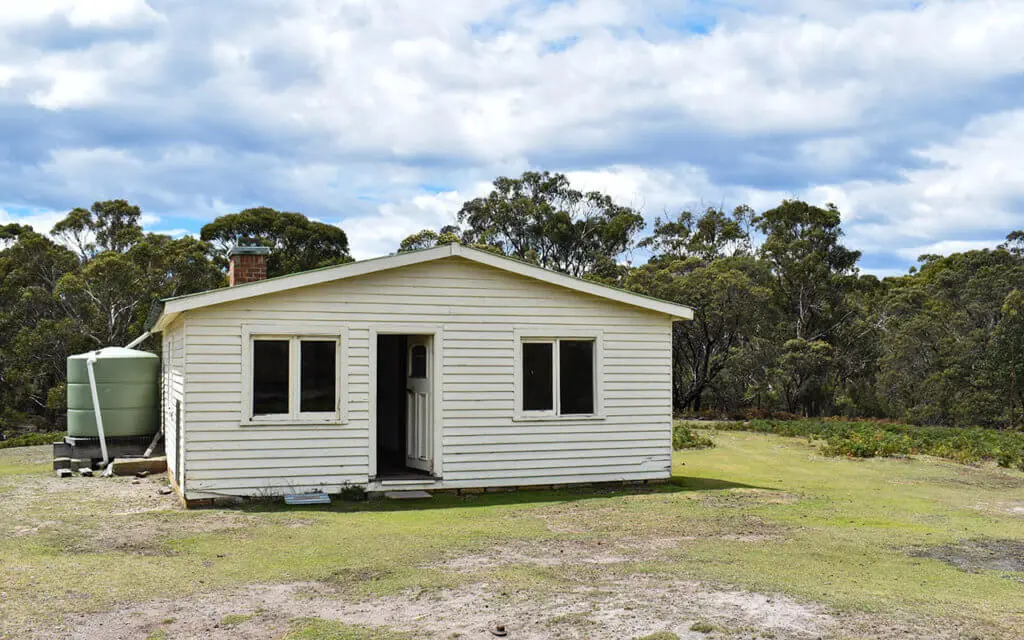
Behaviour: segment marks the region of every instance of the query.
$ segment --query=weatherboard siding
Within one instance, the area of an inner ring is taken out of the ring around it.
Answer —
[[[667,478],[671,459],[671,318],[454,257],[191,310],[185,313],[187,498],[202,498],[220,494],[255,495],[319,489],[335,493],[346,483],[367,484],[370,464],[370,330],[399,325],[407,332],[442,330],[442,375],[432,388],[441,394],[441,486],[454,488]],[[282,328],[315,322],[348,328],[347,385],[342,391],[348,422],[338,425],[242,426],[242,326],[246,323],[272,323]],[[514,329],[550,328],[553,336],[598,329],[603,338],[603,419],[514,421]]]
[[[178,456],[179,446],[175,425],[176,415],[176,403],[181,401],[184,420],[185,351],[185,340],[184,322],[179,319],[169,327],[162,335],[163,396],[162,401],[164,444],[169,470],[173,478],[179,464]]]

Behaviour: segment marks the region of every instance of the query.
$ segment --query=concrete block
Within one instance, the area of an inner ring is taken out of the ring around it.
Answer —
[[[385,498],[390,499],[426,499],[431,497],[431,494],[425,491],[415,490],[411,490],[407,491],[389,491],[384,494]]]
[[[58,442],[53,444],[53,454],[54,458],[68,458],[72,456],[72,447],[70,444],[63,442]]]
[[[60,457],[53,460],[53,470],[67,469],[71,469],[71,459],[67,457]]]
[[[134,476],[144,471],[151,473],[160,473],[166,471],[167,467],[167,462],[166,457],[155,457],[151,458],[118,458],[113,461],[112,466],[113,475],[124,476]]]
[[[71,478],[73,474],[70,468],[62,469],[57,470],[57,476],[62,479]]]

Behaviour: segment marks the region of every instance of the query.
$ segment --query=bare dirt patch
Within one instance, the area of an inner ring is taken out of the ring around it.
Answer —
[[[141,638],[163,629],[169,638],[188,637],[250,639],[279,637],[296,617],[315,617],[374,627],[388,627],[413,633],[415,637],[481,639],[492,638],[488,630],[497,623],[505,624],[514,638],[529,640],[600,638],[631,639],[667,629],[686,639],[708,637],[689,628],[699,621],[713,626],[717,638],[773,638],[784,640],[855,637],[881,639],[916,637],[958,638],[963,630],[947,625],[928,627],[919,622],[896,623],[871,617],[831,614],[819,605],[799,602],[782,596],[716,588],[697,582],[638,575],[576,588],[543,598],[526,592],[509,593],[498,585],[482,582],[455,589],[407,592],[391,597],[356,600],[338,597],[337,589],[316,583],[258,585],[232,592],[206,594],[179,600],[160,600],[126,606],[109,612],[79,616],[61,630],[49,630],[46,638],[117,639]]]
[[[1000,571],[1024,572],[1024,541],[1008,540],[981,539],[964,541],[959,543],[934,547],[922,548],[912,550],[909,556],[936,559],[951,564],[965,571],[976,572],[987,570]]]
[[[167,543],[170,539],[202,533],[244,528],[259,520],[259,516],[239,511],[218,510],[185,512],[175,494],[160,494],[159,489],[167,485],[167,479],[160,475],[143,478],[121,477],[74,477],[62,480],[50,474],[15,476],[16,480],[0,485],[0,536],[32,538],[66,553],[96,553],[115,551],[151,556],[175,554]],[[301,525],[299,517],[294,521]]]

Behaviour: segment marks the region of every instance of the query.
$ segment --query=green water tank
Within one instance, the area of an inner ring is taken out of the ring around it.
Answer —
[[[95,354],[94,370],[105,435],[107,438],[153,435],[159,427],[159,357],[152,353],[118,347],[111,347],[71,356],[67,360],[67,424],[69,436],[86,437],[98,437],[87,365],[89,358]]]

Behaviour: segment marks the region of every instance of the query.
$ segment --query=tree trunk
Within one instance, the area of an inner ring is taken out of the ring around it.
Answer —
[[[1016,429],[1015,408],[1015,362],[1011,362],[1010,379],[1010,398],[1009,407],[1010,413],[1009,418],[1009,422],[1011,429]]]

